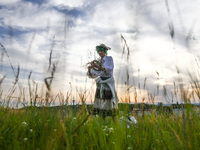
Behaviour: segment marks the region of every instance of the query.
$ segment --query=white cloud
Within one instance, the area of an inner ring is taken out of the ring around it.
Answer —
[[[66,18],[65,15],[62,14],[52,9],[50,9],[43,5],[41,6],[28,2],[22,2],[15,5],[10,6],[9,9],[4,8],[0,10],[0,17],[2,18],[2,22],[1,20],[0,25],[5,26],[5,25],[10,26],[14,28],[21,29],[21,30],[28,29],[46,29],[49,27],[54,27],[52,28],[59,27],[61,23],[62,25]]]
[[[194,58],[192,54],[198,55],[199,44],[198,40],[200,28],[199,27],[199,1],[195,0],[191,2],[185,0],[183,1],[179,0],[175,1],[169,0],[169,4],[171,16],[175,29],[175,33],[174,40],[171,39],[169,32],[168,23],[170,19],[167,12],[165,1],[157,1],[159,0],[149,1],[119,0],[118,1],[108,0],[93,1],[87,0],[70,0],[66,1],[62,0],[50,0],[40,5],[29,2],[8,3],[4,1],[5,7],[0,8],[0,27],[6,28],[9,26],[13,27],[14,35],[18,31],[22,32],[18,35],[12,37],[12,42],[11,44],[9,35],[2,37],[0,35],[0,40],[10,55],[15,66],[19,63],[22,68],[29,70],[36,70],[38,81],[40,75],[45,77],[48,66],[48,60],[50,51],[52,46],[53,38],[55,35],[55,44],[53,50],[53,59],[55,60],[57,54],[60,54],[59,66],[56,75],[56,85],[61,85],[62,89],[69,87],[68,82],[70,81],[77,85],[76,80],[78,80],[83,87],[82,81],[85,81],[85,72],[88,70],[80,66],[94,58],[95,46],[100,43],[104,43],[113,49],[107,53],[113,56],[115,65],[115,77],[117,77],[121,61],[121,56],[123,45],[120,35],[123,34],[130,49],[133,77],[139,67],[141,75],[151,78],[151,84],[157,83],[154,77],[156,76],[155,70],[161,72],[164,80],[159,82],[158,84],[164,84],[164,81],[169,81],[176,79],[176,65],[180,66],[181,70],[190,69],[194,62]],[[190,40],[191,48],[191,53],[185,46],[185,38],[192,28],[192,37],[198,38],[195,40]],[[35,31],[35,36],[32,41],[32,38]],[[89,59],[89,52],[92,52]],[[89,83],[94,82],[88,79]],[[28,52],[28,50],[31,44],[31,48]],[[185,75],[187,71],[183,71]]]
[[[85,0],[49,0],[49,4],[50,4],[54,6],[61,7],[80,7],[84,4]]]
[[[0,3],[0,5],[11,5],[21,1],[22,0],[8,0],[10,1],[6,0],[1,0]]]

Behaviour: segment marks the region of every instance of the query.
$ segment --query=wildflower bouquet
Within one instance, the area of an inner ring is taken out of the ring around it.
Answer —
[[[90,66],[91,66],[93,70],[98,71],[102,70],[102,63],[101,59],[96,59],[98,60],[94,60],[86,64]],[[98,66],[100,67],[95,67]]]

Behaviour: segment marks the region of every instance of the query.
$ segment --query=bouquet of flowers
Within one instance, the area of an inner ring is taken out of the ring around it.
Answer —
[[[101,59],[96,59],[98,60],[94,60],[88,63],[87,63],[90,67],[96,71],[98,71],[102,70],[102,64]]]

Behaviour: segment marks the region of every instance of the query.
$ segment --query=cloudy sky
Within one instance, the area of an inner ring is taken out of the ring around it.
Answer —
[[[179,99],[172,96],[175,82],[180,83],[179,77],[183,78],[186,87],[188,84],[188,71],[196,76],[199,70],[198,64],[199,60],[200,19],[200,0],[150,0],[80,0],[0,0],[0,48],[1,52],[0,77],[6,76],[1,86],[5,90],[9,90],[14,81],[14,75],[10,65],[10,61],[16,73],[18,65],[20,66],[19,84],[26,89],[28,80],[28,76],[32,71],[31,78],[35,82],[42,85],[45,78],[51,74],[48,72],[50,51],[52,51],[52,63],[58,61],[57,68],[53,84],[54,91],[61,91],[65,93],[70,90],[80,92],[90,88],[94,81],[86,77],[86,63],[98,57],[95,51],[95,46],[101,43],[108,45],[112,49],[107,54],[113,56],[115,66],[114,75],[116,81],[116,85],[120,99],[124,102],[127,92],[127,83],[130,88],[131,102],[135,102],[134,97],[136,91],[139,103],[145,96],[145,102],[149,102],[155,96],[155,101],[170,102],[173,97],[175,102]],[[130,55],[127,54],[127,46],[122,54],[125,43],[121,36],[125,38],[130,51]],[[162,98],[164,88],[166,87],[168,98]],[[148,98],[146,94],[152,95],[152,98]],[[129,75],[129,81],[127,81],[127,71]],[[72,97],[78,99],[77,94]],[[180,72],[180,74],[177,73],[177,67]],[[175,87],[179,87],[175,83]],[[144,82],[146,84],[144,89]],[[159,86],[159,93],[157,91]]]

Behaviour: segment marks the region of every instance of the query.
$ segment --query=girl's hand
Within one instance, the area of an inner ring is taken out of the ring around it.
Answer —
[[[92,65],[97,68],[100,68],[100,66],[95,63]]]
[[[94,61],[90,62],[90,64],[94,70],[98,71],[102,70],[100,62],[96,60],[92,60]],[[88,67],[88,69],[89,69],[89,68]]]
[[[93,67],[94,66],[88,66],[88,71],[90,79],[92,77],[91,70]]]
[[[94,66],[88,66],[88,70],[91,70],[93,67]]]

